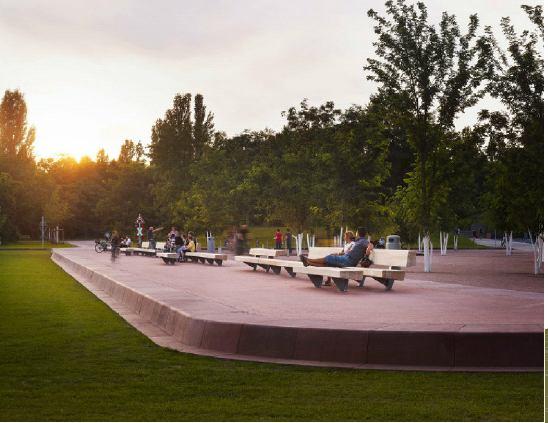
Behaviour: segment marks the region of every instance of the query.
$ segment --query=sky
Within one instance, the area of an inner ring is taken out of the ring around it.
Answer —
[[[332,99],[339,108],[366,103],[376,89],[374,83],[366,80],[363,68],[367,57],[373,56],[373,22],[366,15],[367,9],[384,10],[384,0],[209,0],[205,1],[169,0],[150,1],[140,0],[49,0],[0,0],[0,90],[18,89],[24,93],[27,104],[29,124],[36,127],[35,155],[40,158],[67,155],[79,158],[85,155],[92,157],[103,147],[111,157],[116,157],[125,138],[149,144],[152,124],[169,108],[176,93],[203,93],[207,109],[213,112],[216,129],[234,135],[245,130],[280,129],[284,123],[281,112],[308,98],[310,104],[319,104]],[[432,22],[438,22],[443,10],[454,14],[463,28],[470,14],[477,12],[481,25],[491,25],[500,38],[499,24],[501,16],[509,16],[519,30],[530,26],[519,4],[537,4],[541,2],[509,0],[425,0]],[[495,101],[487,99],[459,119],[457,127],[473,124],[478,109],[497,105]]]

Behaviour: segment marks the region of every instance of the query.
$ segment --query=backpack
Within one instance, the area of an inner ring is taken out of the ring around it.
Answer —
[[[370,267],[373,263],[372,260],[368,259],[370,258],[366,256],[364,256],[360,261],[358,264],[359,267],[363,267],[366,268]]]

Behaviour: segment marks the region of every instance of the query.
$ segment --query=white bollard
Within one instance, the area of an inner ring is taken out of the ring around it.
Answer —
[[[458,250],[458,235],[454,235],[453,239],[454,241],[454,250]]]
[[[430,236],[427,234],[422,238],[424,253],[424,272],[431,272],[431,263],[433,250],[433,246],[430,240]]]
[[[531,233],[529,232],[531,243],[533,248],[534,266],[534,275],[539,274],[541,270],[543,261],[543,239],[541,235],[537,236],[536,240],[533,244]]]
[[[419,231],[418,238],[418,251],[419,253],[422,252],[422,245],[420,232]]]

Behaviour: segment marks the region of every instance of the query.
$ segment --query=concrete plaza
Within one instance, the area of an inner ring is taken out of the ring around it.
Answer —
[[[93,252],[93,244],[82,242],[78,248],[53,250],[52,259],[132,324],[160,345],[183,351],[229,358],[302,364],[368,368],[387,368],[449,370],[537,370],[543,367],[543,277],[530,275],[533,260],[524,252],[507,258],[501,250],[448,251],[447,257],[434,256],[433,273],[423,274],[420,259],[401,282],[396,281],[392,291],[385,291],[382,285],[368,278],[363,289],[350,282],[349,292],[342,293],[331,287],[315,288],[306,276],[275,275],[229,260],[222,266],[194,263],[182,263],[171,266],[154,257],[122,256],[112,263],[109,254]]]

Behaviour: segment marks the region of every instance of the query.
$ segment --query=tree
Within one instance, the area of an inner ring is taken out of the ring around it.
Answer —
[[[206,113],[202,95],[195,95],[194,120],[192,114],[192,95],[188,93],[183,95],[177,94],[174,99],[172,108],[166,111],[164,119],[158,119],[153,127],[149,154],[155,181],[154,199],[161,211],[162,220],[173,220],[175,216],[175,204],[182,192],[190,190],[193,181],[190,172],[191,165],[202,157],[204,149],[211,141],[213,133],[213,115]]]
[[[44,214],[51,227],[61,225],[69,219],[72,215],[69,202],[66,197],[61,187],[57,186],[54,190],[49,200],[44,207]]]
[[[467,32],[462,35],[454,15],[443,13],[438,29],[429,23],[426,5],[420,2],[415,5],[407,5],[405,0],[390,1],[386,2],[387,19],[371,9],[367,14],[376,21],[375,29],[378,39],[374,42],[377,58],[369,58],[364,69],[368,72],[367,78],[379,84],[379,95],[391,103],[391,108],[398,111],[399,126],[405,128],[407,138],[415,154],[413,173],[407,181],[414,181],[402,191],[405,195],[415,196],[417,201],[408,200],[408,204],[418,208],[416,215],[416,224],[423,230],[433,229],[437,218],[433,206],[439,201],[435,198],[444,188],[439,185],[439,151],[445,141],[444,134],[453,127],[455,116],[476,103],[485,92],[479,87],[486,75],[492,71],[491,52],[487,36],[477,36],[479,22],[476,15],[470,15]]]
[[[144,157],[144,149],[141,142],[134,143],[132,140],[125,140],[121,147],[118,159],[118,162],[125,163],[129,163],[133,161],[137,161],[137,162],[141,161]]]
[[[17,233],[15,215],[15,203],[16,199],[14,182],[8,174],[0,172],[0,241],[3,242],[15,240],[17,237]]]
[[[496,60],[497,65],[489,83],[489,92],[503,103],[506,110],[490,112],[484,109],[479,116],[479,123],[476,128],[487,140],[486,153],[489,159],[488,188],[484,196],[488,220],[496,227],[506,230],[532,230],[540,233],[543,229],[544,111],[544,74],[543,55],[539,43],[544,33],[543,24],[543,10],[541,6],[521,6],[535,26],[533,30],[527,30],[518,36],[509,18],[503,18],[501,24],[507,43],[506,54],[498,45],[493,37],[490,39],[493,51],[497,51]]]

